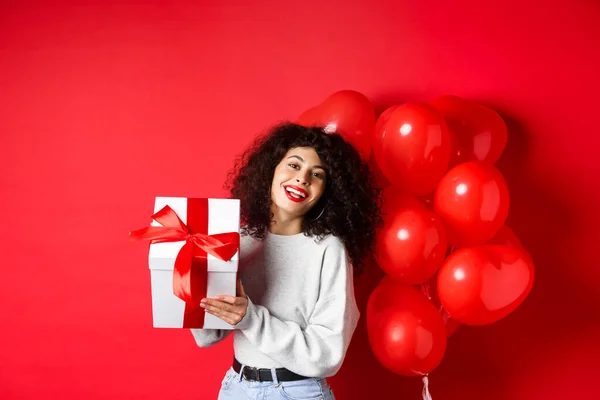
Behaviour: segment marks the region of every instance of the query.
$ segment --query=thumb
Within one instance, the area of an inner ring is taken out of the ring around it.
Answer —
[[[236,288],[238,297],[246,297],[246,294],[243,287],[241,280],[238,277]]]

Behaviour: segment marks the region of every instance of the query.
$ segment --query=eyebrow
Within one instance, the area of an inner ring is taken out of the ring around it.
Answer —
[[[304,159],[301,157],[297,155],[292,155],[287,159],[294,158],[295,158],[299,160],[303,163],[305,163]],[[322,166],[320,165],[316,165],[312,167],[314,168],[318,168],[326,172],[326,169]]]

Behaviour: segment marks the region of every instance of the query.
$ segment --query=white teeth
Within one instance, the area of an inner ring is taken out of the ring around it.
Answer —
[[[307,197],[306,196],[306,195],[290,187],[286,187],[286,189],[287,191],[303,198]]]

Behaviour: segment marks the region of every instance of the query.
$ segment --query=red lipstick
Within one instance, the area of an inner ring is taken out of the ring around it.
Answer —
[[[287,197],[292,201],[298,203],[303,201],[307,199],[308,197],[308,192],[307,192],[303,189],[293,185],[288,185],[283,187]],[[291,192],[287,190],[288,188],[293,189],[296,193],[293,194],[297,195],[297,193],[299,193],[305,197],[298,196],[300,197],[295,197]]]

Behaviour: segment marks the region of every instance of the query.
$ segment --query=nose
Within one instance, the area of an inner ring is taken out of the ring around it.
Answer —
[[[306,174],[302,174],[296,177],[296,181],[301,185],[306,185],[308,184],[308,180],[305,175]]]

